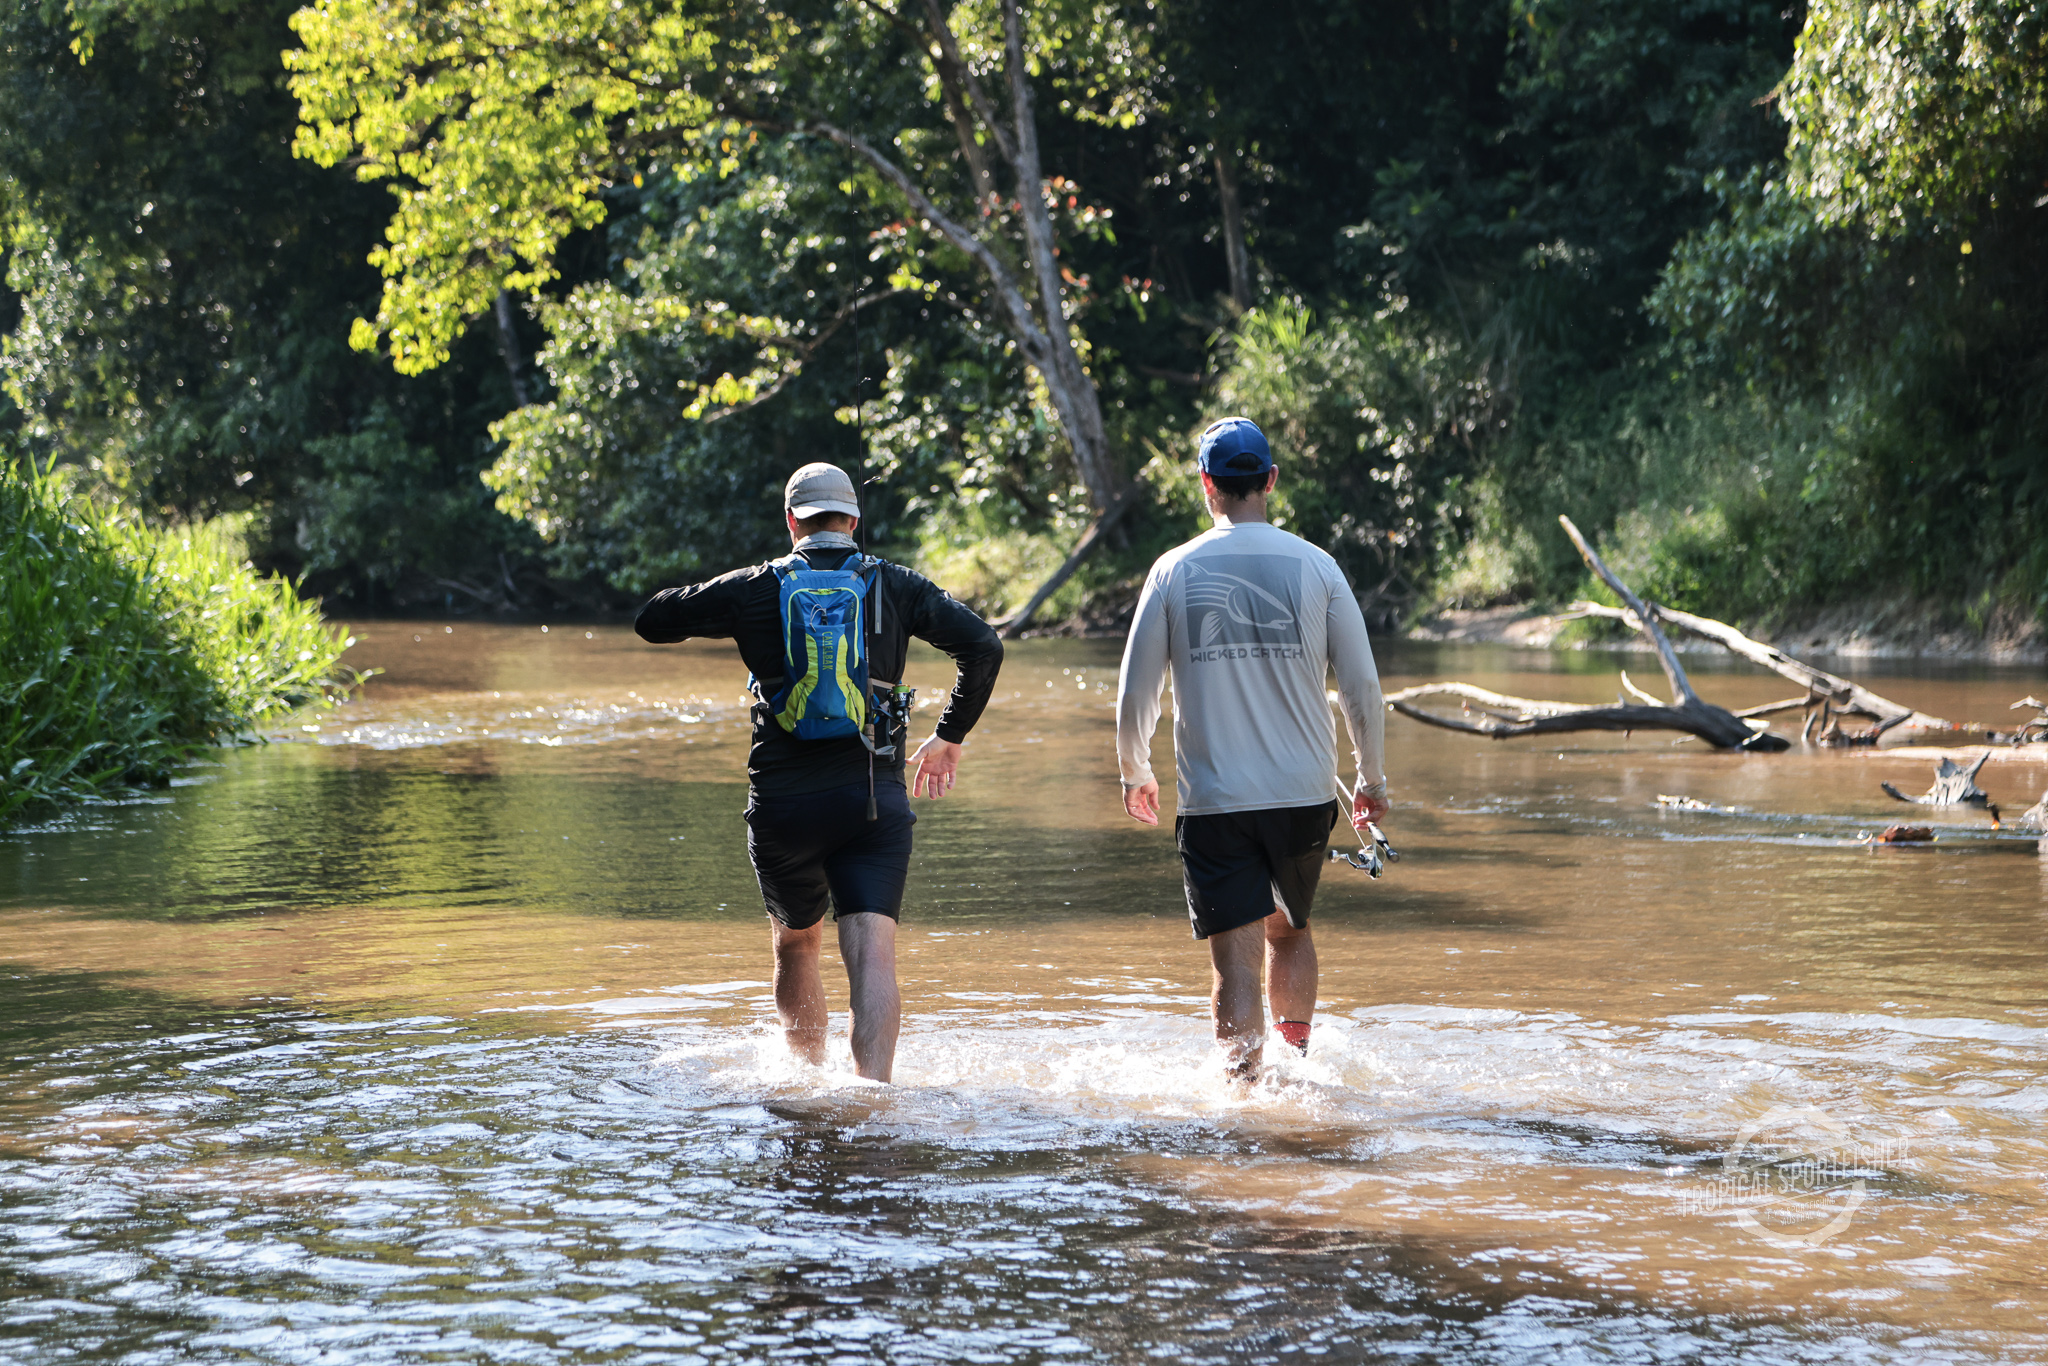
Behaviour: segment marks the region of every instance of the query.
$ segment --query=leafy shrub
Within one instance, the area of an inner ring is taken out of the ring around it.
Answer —
[[[1301,303],[1282,300],[1248,313],[1225,345],[1227,362],[1205,416],[1248,415],[1266,431],[1282,474],[1271,508],[1273,521],[1331,552],[1372,603],[1411,600],[1428,550],[1430,509],[1468,460],[1474,438],[1497,420],[1502,401],[1498,383],[1503,368],[1492,354],[1482,357],[1439,332],[1399,300],[1370,316],[1339,314],[1320,320]]]
[[[0,468],[0,557],[9,566],[0,605],[0,820],[32,805],[92,799],[126,783],[162,784],[197,747],[232,736],[262,719],[338,693],[335,662],[351,641],[323,623],[316,604],[300,598],[290,582],[258,576],[246,563],[239,527],[231,522],[154,530],[73,491],[48,470],[12,463]]]

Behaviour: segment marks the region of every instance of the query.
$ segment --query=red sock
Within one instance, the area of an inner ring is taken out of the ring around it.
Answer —
[[[1309,1022],[1282,1020],[1277,1022],[1278,1031],[1285,1040],[1303,1054],[1307,1053],[1311,1026]]]

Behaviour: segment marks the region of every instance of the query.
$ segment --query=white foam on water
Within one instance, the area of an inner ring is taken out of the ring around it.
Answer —
[[[1920,1018],[1869,1013],[1792,1012],[1780,1014],[1714,1013],[1666,1016],[1674,1024],[1710,1026],[1760,1024],[1831,1033],[1887,1033],[1939,1039],[1978,1040],[2048,1048],[2048,1028],[2022,1026],[1969,1017]]]
[[[637,741],[674,736],[746,717],[745,707],[693,697],[674,699],[643,698],[636,694],[582,697],[463,693],[443,697],[405,698],[382,704],[351,703],[320,723],[282,731],[271,737],[275,741],[363,747],[378,750],[398,750],[489,741],[552,747]]]
[[[1667,1217],[1684,1187],[1661,1184],[1667,1172],[1706,1181],[1743,1127],[1784,1108],[1815,1107],[1864,1137],[1907,1141],[1901,1172],[1948,1191],[2002,1191],[2048,1162],[2048,1144],[2039,1133],[2012,1133],[1991,1149],[1952,1142],[1956,1130],[2033,1123],[2048,1105],[2040,1086],[1990,1087],[1966,1096],[1912,1080],[1945,1072],[1950,1049],[1988,1037],[2010,1041],[2012,1028],[1985,1021],[1894,1035],[1872,1054],[1806,1044],[1797,1035],[1731,1039],[1686,1017],[1627,1025],[1570,1014],[1394,1003],[1319,1017],[1306,1058],[1269,1036],[1264,1076],[1252,1087],[1228,1080],[1203,1011],[1129,1008],[1088,1011],[987,1010],[911,1019],[901,1040],[894,1087],[854,1077],[842,1017],[834,1017],[831,1064],[813,1069],[789,1055],[771,1018],[743,1028],[667,1022],[659,1064],[694,1104],[765,1103],[869,1135],[968,1149],[1121,1145],[1160,1150],[1290,1133],[1324,1151],[1372,1153],[1416,1170],[1418,1208],[1446,1199],[1492,1219],[1549,1221],[1579,1217],[1578,1176],[1553,1193],[1528,1182],[1531,1167],[1654,1173],[1657,1179],[1616,1200],[1642,1217]]]

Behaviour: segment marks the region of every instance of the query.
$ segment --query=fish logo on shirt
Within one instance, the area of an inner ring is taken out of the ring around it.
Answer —
[[[1198,647],[1232,644],[1301,644],[1302,636],[1297,611],[1301,573],[1301,561],[1286,556],[1235,555],[1206,557],[1187,562],[1183,597],[1191,638]]]

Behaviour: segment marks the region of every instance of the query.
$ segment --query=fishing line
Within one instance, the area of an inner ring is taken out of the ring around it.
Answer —
[[[867,476],[867,468],[862,400],[862,389],[868,378],[862,373],[863,365],[858,323],[859,301],[857,296],[851,305],[849,318],[852,334],[855,376],[853,388],[856,434],[856,471],[861,477],[857,482],[857,487],[865,487],[871,481]],[[861,516],[858,527],[860,534],[859,544],[862,555],[866,555],[868,550],[866,518]]]

